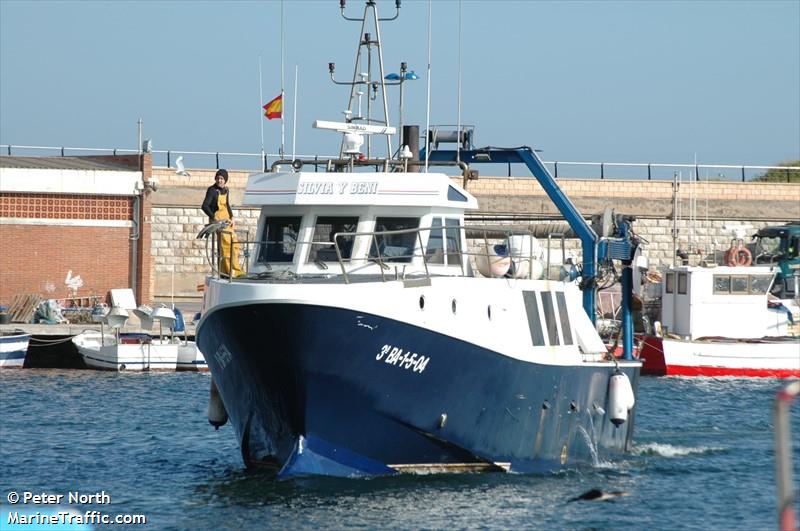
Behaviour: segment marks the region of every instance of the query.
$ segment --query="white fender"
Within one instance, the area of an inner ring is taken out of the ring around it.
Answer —
[[[214,380],[211,379],[210,391],[207,415],[209,423],[217,429],[227,423],[228,419],[228,415]]]
[[[503,249],[505,254],[497,255],[497,248],[502,246],[490,245],[487,247],[482,245],[475,258],[476,266],[481,275],[488,278],[496,278],[503,277],[508,271],[511,265],[511,257],[507,255],[507,251]]]
[[[609,418],[614,425],[618,426],[622,424],[627,420],[629,411],[635,405],[635,399],[631,383],[628,376],[618,370],[612,374],[609,380],[608,397],[608,412]]]

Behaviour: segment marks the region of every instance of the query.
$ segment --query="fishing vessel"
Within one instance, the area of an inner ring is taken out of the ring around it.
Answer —
[[[7,330],[0,333],[0,369],[13,368],[23,368],[26,356],[30,339],[30,335],[21,330]]]
[[[705,267],[684,265],[670,267],[666,272],[662,290],[662,309],[659,334],[644,337],[639,349],[644,362],[642,374],[676,376],[800,377],[800,306],[796,299],[777,299],[771,295],[777,272],[775,265]]]
[[[113,332],[87,330],[73,337],[72,341],[87,367],[93,369],[119,371],[207,371],[208,367],[202,354],[193,341],[175,336],[165,336],[163,330],[173,328],[176,318],[174,311],[163,306],[152,310],[145,306],[140,306],[134,311],[139,315],[144,328],[150,328],[155,320],[159,323],[159,334],[156,339],[147,333],[121,333],[120,329],[127,323],[128,313],[124,308],[115,307],[102,317],[100,322],[110,327]]]
[[[340,157],[277,161],[270,172],[250,175],[242,203],[261,209],[255,241],[241,243],[247,250],[244,276],[233,278],[220,274],[219,232],[226,223],[209,224],[197,237],[208,237],[212,271],[205,281],[202,315],[195,337],[213,375],[208,421],[218,427],[230,418],[246,465],[272,466],[281,478],[307,475],[364,476],[412,472],[486,470],[523,472],[552,470],[594,462],[598,457],[623,453],[631,444],[640,362],[630,358],[630,333],[626,340],[628,359],[610,358],[592,323],[597,256],[631,261],[637,242],[627,231],[630,219],[619,218],[618,231],[600,239],[561,191],[532,148],[476,149],[456,130],[460,149],[417,152],[418,130],[406,126],[401,147],[395,153],[386,103],[382,119],[362,117],[353,104],[361,89],[386,95],[382,58],[368,56],[380,48],[377,5],[368,0],[362,17],[344,17],[363,23],[355,73],[365,64],[380,66],[380,78],[368,72],[353,79],[346,123],[316,122],[317,127],[342,133]],[[483,161],[525,163],[583,241],[582,280],[540,278],[543,269],[531,255],[534,238],[526,229],[466,225],[464,214],[477,208],[477,200],[467,189],[472,164]],[[374,157],[369,135],[386,135],[387,157]],[[427,164],[458,169],[457,177],[424,169]],[[506,255],[497,254],[497,244],[505,245]],[[363,31],[370,21],[375,33]]]

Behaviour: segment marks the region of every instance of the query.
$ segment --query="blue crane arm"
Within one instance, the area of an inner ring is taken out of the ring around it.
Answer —
[[[521,163],[526,165],[569,225],[581,241],[583,258],[582,273],[583,307],[590,319],[595,323],[595,301],[597,250],[598,236],[587,221],[583,218],[575,206],[563,192],[536,153],[528,146],[513,148],[485,148],[456,151],[435,149],[429,152],[429,161],[454,161],[459,160],[468,164],[485,163]],[[425,160],[424,148],[420,154],[420,160]]]

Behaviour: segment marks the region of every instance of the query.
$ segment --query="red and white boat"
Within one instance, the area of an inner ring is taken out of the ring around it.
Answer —
[[[657,335],[646,336],[640,346],[640,357],[644,359],[642,374],[688,376],[775,377],[800,377],[800,305],[798,300],[778,300],[769,295],[777,268],[770,266],[715,266],[711,267],[675,266],[667,270],[662,287],[662,305],[660,326],[656,325]]]

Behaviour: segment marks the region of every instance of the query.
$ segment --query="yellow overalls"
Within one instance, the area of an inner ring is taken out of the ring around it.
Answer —
[[[224,275],[228,275],[234,278],[242,275],[243,272],[239,264],[240,247],[233,228],[229,227],[220,232],[220,247],[222,259],[220,266],[220,273]],[[229,215],[227,206],[228,194],[219,193],[217,201],[217,210],[215,213],[215,221],[230,220],[232,221]],[[232,264],[233,272],[231,275],[231,249],[233,252],[233,257]]]

